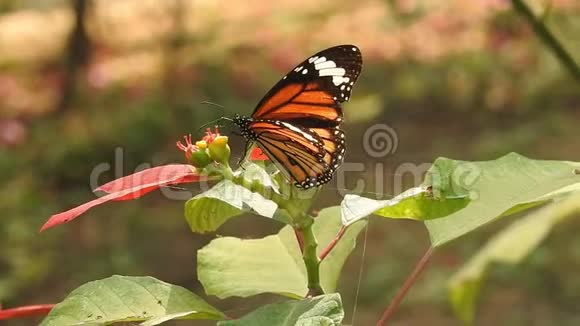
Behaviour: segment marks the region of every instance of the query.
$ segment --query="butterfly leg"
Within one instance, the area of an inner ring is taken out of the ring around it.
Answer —
[[[243,164],[242,164],[247,158],[253,145],[253,142],[247,141],[245,145],[244,153],[243,154],[240,158],[238,162],[238,165],[244,169]]]

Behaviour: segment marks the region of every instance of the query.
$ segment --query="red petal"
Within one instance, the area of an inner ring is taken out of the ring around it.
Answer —
[[[139,197],[162,186],[181,183],[194,182],[198,181],[204,178],[196,174],[195,167],[185,164],[172,164],[161,166],[148,169],[117,179],[99,187],[94,191],[102,191],[107,193],[111,193],[131,189],[135,189],[135,195],[115,199],[118,200],[125,200],[134,199]]]
[[[173,180],[168,180],[167,183],[162,183],[154,185],[148,186],[146,184],[144,188],[135,189],[135,191],[123,196],[111,200],[118,201],[131,200],[136,199],[142,196],[163,186],[179,184],[187,183],[198,182],[202,180],[206,180],[208,178],[205,176],[201,176],[194,174],[188,174],[190,175],[185,175]],[[102,187],[95,189],[102,191]]]
[[[41,232],[54,226],[69,222],[93,207],[112,200],[129,200],[138,198],[162,186],[199,181],[202,177],[196,174],[196,170],[191,165],[167,165],[149,169],[115,180],[96,189],[110,193],[106,195],[61,213],[51,216],[48,221],[44,224],[40,230]]]
[[[258,161],[262,161],[269,160],[269,159],[260,148],[256,147],[254,148],[253,148],[250,154],[250,160]]]
[[[137,189],[134,191],[132,191],[125,195],[111,199],[111,200],[116,201],[120,201],[133,200],[143,196],[148,193],[156,190],[160,188],[161,187],[157,185],[153,185],[153,186]]]
[[[57,214],[51,216],[48,221],[44,224],[40,230],[41,232],[47,229],[61,224],[66,223],[74,219],[88,210],[93,207],[112,200],[119,198],[125,197],[130,195],[136,190],[132,189],[122,191],[108,194],[64,212]]]
[[[16,318],[32,316],[46,315],[54,306],[54,304],[42,304],[40,305],[35,305],[25,306],[3,310],[0,307],[0,320]]]

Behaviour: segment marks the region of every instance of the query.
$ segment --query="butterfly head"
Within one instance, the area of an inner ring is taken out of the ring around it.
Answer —
[[[240,130],[241,135],[248,140],[253,141],[251,140],[256,140],[256,135],[252,130],[250,127],[250,123],[251,123],[253,119],[249,117],[243,116],[237,114],[233,117],[232,121]]]

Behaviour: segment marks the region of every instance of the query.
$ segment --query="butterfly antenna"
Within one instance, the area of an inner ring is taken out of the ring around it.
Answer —
[[[213,102],[207,101],[203,101],[201,102],[200,103],[200,104],[209,105],[213,106],[218,108],[225,109],[225,107],[219,104]]]
[[[218,123],[223,120],[229,120],[225,117],[221,117],[217,119],[216,119],[204,124],[198,128],[198,132],[199,131],[203,129],[213,125],[220,126],[222,126]]]

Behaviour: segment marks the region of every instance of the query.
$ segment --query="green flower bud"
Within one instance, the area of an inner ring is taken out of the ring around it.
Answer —
[[[208,145],[209,153],[210,157],[215,161],[223,164],[228,165],[231,151],[228,142],[228,136],[218,136]]]
[[[191,155],[189,159],[191,164],[196,167],[201,169],[205,167],[213,161],[209,154],[208,154],[207,150],[203,149],[199,149],[199,150],[192,152]]]

